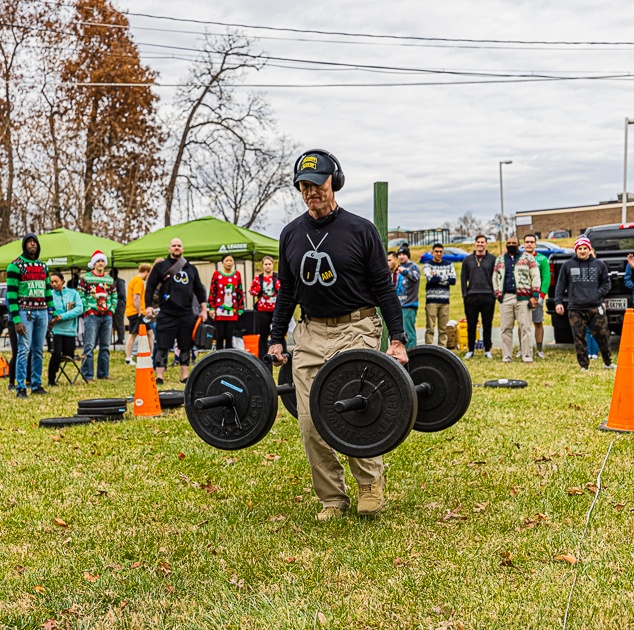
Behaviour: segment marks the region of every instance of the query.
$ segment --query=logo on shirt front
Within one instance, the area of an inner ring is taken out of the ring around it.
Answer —
[[[189,277],[187,273],[183,271],[180,271],[176,274],[175,274],[173,278],[175,282],[185,285],[189,284]]]
[[[307,233],[307,237],[313,248],[305,253],[301,263],[300,274],[303,283],[308,286],[311,286],[318,282],[324,286],[329,286],[335,283],[337,278],[337,274],[331,259],[327,253],[317,251],[328,235],[328,232],[317,245],[316,247]]]

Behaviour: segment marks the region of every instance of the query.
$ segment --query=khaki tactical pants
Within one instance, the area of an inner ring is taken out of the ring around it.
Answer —
[[[425,344],[433,344],[436,322],[438,326],[438,346],[447,348],[447,332],[446,332],[450,309],[449,304],[426,303],[426,323]]]
[[[515,294],[504,294],[503,301],[500,305],[500,316],[503,359],[512,360],[513,356],[513,331],[515,319],[518,323],[518,331],[520,342],[520,348],[523,360],[532,360],[533,352],[531,332],[532,317],[531,310],[528,305],[528,301],[518,301]]]
[[[309,396],[313,381],[320,367],[330,358],[341,351],[351,349],[367,349],[380,350],[382,323],[380,316],[367,317],[353,321],[358,312],[352,314],[353,322],[332,326],[309,320],[299,323],[292,334],[296,345],[293,355],[293,375],[297,398],[300,433],[307,458],[311,468],[314,489],[323,507],[336,507],[345,509],[349,507],[350,501],[345,489],[344,470],[335,451],[321,438],[310,417]],[[382,476],[383,470],[382,456],[364,459],[348,457],[351,472],[359,485],[373,484]]]

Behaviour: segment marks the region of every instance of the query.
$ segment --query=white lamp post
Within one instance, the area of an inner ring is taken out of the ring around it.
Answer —
[[[624,224],[627,222],[627,165],[628,143],[628,125],[634,123],[634,119],[630,119],[626,117],[625,120],[625,131],[624,154],[624,182],[623,186],[622,207],[622,212],[621,223]]]
[[[504,217],[504,207],[503,184],[502,169],[502,165],[507,164],[512,164],[512,161],[500,161],[499,164],[500,193],[501,214],[500,237],[500,253],[502,253],[502,240],[504,229],[505,218]]]

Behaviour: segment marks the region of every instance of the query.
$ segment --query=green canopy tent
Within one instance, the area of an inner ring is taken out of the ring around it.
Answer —
[[[41,247],[40,258],[52,269],[86,268],[95,250],[101,250],[107,255],[110,262],[112,249],[121,245],[112,240],[63,228],[59,228],[47,233],[38,234],[38,239]],[[22,253],[22,238],[0,247],[0,270],[6,270],[8,265]]]
[[[167,257],[170,240],[180,238],[184,246],[184,256],[191,261],[218,262],[225,253],[230,253],[237,259],[260,260],[266,255],[277,257],[279,253],[279,244],[277,240],[214,217],[206,217],[184,223],[163,228],[138,239],[126,245],[113,250],[113,263],[120,267],[154,261],[157,257]]]

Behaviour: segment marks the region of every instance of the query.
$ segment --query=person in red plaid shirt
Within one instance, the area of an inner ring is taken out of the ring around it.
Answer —
[[[214,272],[211,282],[208,301],[210,314],[214,319],[216,344],[216,350],[233,348],[232,341],[239,316],[244,312],[244,294],[240,272],[235,269],[235,262],[232,254],[225,254],[222,259],[222,268]]]
[[[274,266],[274,260],[269,256],[265,256],[262,260],[262,266],[263,272],[255,277],[250,288],[249,293],[257,298],[255,306],[256,328],[256,332],[259,336],[258,356],[261,360],[268,352],[268,343],[276,298],[280,288],[280,282],[277,275],[273,270]],[[286,351],[286,347],[284,343],[284,351]]]

